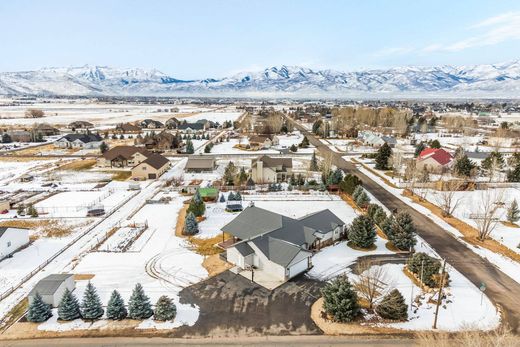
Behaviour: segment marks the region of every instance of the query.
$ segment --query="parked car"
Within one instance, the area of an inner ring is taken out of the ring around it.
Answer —
[[[105,210],[100,208],[96,209],[92,209],[87,212],[87,217],[94,217],[101,216],[105,214]]]

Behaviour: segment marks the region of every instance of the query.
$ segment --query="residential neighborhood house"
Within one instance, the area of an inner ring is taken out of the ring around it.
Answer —
[[[254,182],[259,184],[266,183],[273,183],[286,181],[287,177],[289,177],[292,173],[292,158],[275,158],[264,155],[252,161],[251,176]]]
[[[29,244],[29,230],[24,228],[0,227],[0,260],[4,259],[4,258],[9,256],[21,248]]]
[[[54,143],[54,147],[65,148],[81,148],[88,149],[99,148],[103,140],[100,135],[96,134],[72,133],[62,137]]]

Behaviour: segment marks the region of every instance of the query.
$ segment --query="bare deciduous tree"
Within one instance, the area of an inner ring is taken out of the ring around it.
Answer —
[[[441,191],[439,191],[434,194],[437,205],[441,208],[443,217],[447,217],[453,215],[456,209],[460,205],[461,198],[457,196],[457,192],[461,188],[462,184],[460,181],[452,180],[450,181],[443,182],[443,186]]]
[[[472,216],[477,225],[478,233],[478,239],[482,241],[487,239],[495,228],[499,220],[499,210],[503,204],[503,190],[490,189],[481,192],[475,207],[477,213]]]
[[[359,296],[368,302],[370,308],[372,308],[374,302],[380,297],[386,294],[388,290],[388,282],[387,273],[384,267],[370,260],[362,260],[357,263],[356,269],[358,274],[358,279],[353,283],[357,291]]]

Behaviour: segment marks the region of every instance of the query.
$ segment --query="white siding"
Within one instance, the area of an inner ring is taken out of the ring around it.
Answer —
[[[307,271],[308,267],[308,258],[306,258],[292,265],[288,268],[288,277],[289,279],[303,272]]]
[[[1,259],[11,254],[21,247],[27,245],[29,242],[29,234],[27,229],[8,228],[0,238],[0,259]]]

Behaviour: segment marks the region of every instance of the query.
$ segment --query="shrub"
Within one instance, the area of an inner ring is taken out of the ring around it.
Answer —
[[[359,308],[357,294],[353,289],[347,277],[342,275],[332,281],[326,284],[322,290],[323,300],[323,308],[326,313],[331,316],[333,321],[338,322],[351,322],[359,313]]]
[[[375,310],[377,314],[383,318],[387,319],[396,320],[407,320],[408,316],[407,311],[408,311],[408,307],[402,294],[396,289],[394,289],[382,299],[380,303],[377,305]]]

